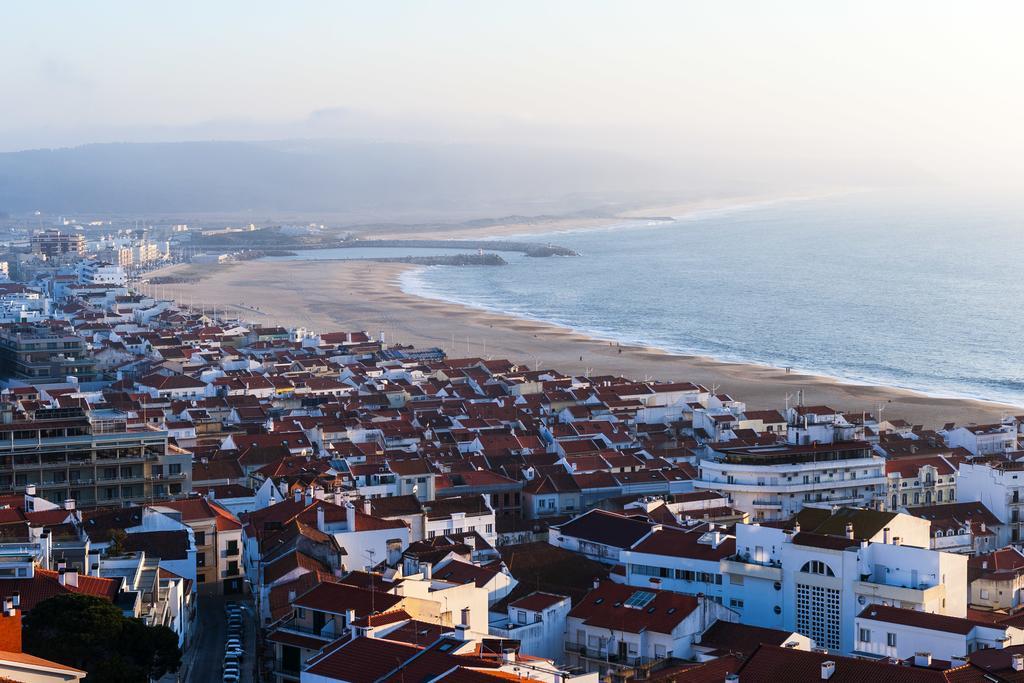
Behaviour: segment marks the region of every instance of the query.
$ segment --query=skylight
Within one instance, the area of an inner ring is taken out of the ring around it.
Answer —
[[[648,591],[636,591],[625,601],[624,606],[636,609],[642,609],[656,597],[656,594]]]

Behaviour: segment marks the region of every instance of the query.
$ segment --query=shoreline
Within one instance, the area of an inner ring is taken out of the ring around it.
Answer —
[[[482,226],[439,225],[436,229],[426,229],[422,226],[400,226],[357,232],[360,236],[377,239],[452,239],[528,237],[537,235],[569,233],[616,228],[625,223],[647,221],[669,222],[697,218],[709,212],[741,210],[784,202],[811,200],[843,195],[862,190],[854,189],[838,189],[833,191],[808,194],[784,194],[750,195],[690,200],[666,204],[657,204],[651,207],[625,210],[610,216],[581,217],[550,217],[534,221],[520,222],[513,221]]]
[[[574,334],[582,335],[594,341],[614,344],[623,348],[643,349],[681,358],[694,359],[727,365],[746,366],[784,372],[787,367],[754,360],[722,358],[697,351],[678,350],[639,340],[623,340],[598,331],[574,328],[570,325],[509,311],[501,310],[484,305],[460,301],[431,291],[423,282],[409,282],[430,266],[416,265],[396,276],[396,287],[408,296],[432,300],[497,316],[521,320],[562,329]],[[1019,413],[1024,413],[1024,403],[1018,405],[997,400],[950,393],[942,393],[921,388],[909,387],[868,378],[848,378],[796,367],[790,366],[791,375],[817,377],[831,382],[858,387],[876,387],[909,392],[936,399],[972,401],[1002,406]]]
[[[976,399],[943,397],[895,387],[854,382],[751,363],[734,363],[698,355],[677,354],[644,345],[620,345],[550,323],[504,314],[405,292],[400,281],[404,274],[421,269],[417,265],[354,261],[253,261],[220,267],[170,266],[152,274],[180,274],[184,269],[200,279],[196,284],[160,286],[164,295],[238,316],[242,320],[265,325],[301,325],[316,331],[363,329],[373,335],[383,332],[388,343],[412,344],[419,347],[439,346],[452,357],[501,357],[533,367],[548,367],[568,374],[616,374],[639,379],[690,381],[731,394],[752,409],[783,408],[788,396],[803,388],[806,404],[826,404],[834,409],[877,414],[879,404],[884,405],[885,414],[936,429],[947,421],[961,424],[995,422],[1004,415],[1024,412],[1020,407]],[[287,289],[266,286],[272,282],[289,283]]]

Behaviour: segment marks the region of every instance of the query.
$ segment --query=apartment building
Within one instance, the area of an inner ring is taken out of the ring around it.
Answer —
[[[693,659],[693,646],[700,636],[714,621],[737,622],[736,613],[702,597],[687,596],[669,591],[636,588],[606,581],[598,583],[569,613],[566,622],[565,658],[568,664],[589,672],[598,672],[601,678],[613,674],[619,677],[642,676],[660,661],[670,657]]]
[[[65,382],[72,376],[81,382],[89,382],[98,379],[95,361],[85,339],[71,332],[70,328],[28,323],[20,323],[0,327],[0,378],[18,380],[28,383],[41,384]]]
[[[229,595],[243,593],[245,588],[245,565],[242,554],[242,525],[235,516],[215,503],[203,497],[196,496],[183,499],[158,502],[151,507],[187,525],[194,531],[196,550],[196,574],[197,592],[201,595]]]
[[[967,556],[906,545],[890,534],[885,543],[859,539],[851,527],[844,536],[839,536],[753,525],[736,525],[736,555],[721,563],[728,587],[729,605],[741,612],[743,623],[761,626],[794,630],[813,639],[817,647],[849,654],[857,648],[854,619],[868,605],[888,605],[940,615],[963,618],[967,612]]]
[[[839,441],[832,443],[815,443],[800,445],[787,443],[714,449],[699,462],[699,478],[693,481],[694,489],[715,491],[728,495],[732,506],[750,514],[753,521],[767,521],[787,519],[808,505],[849,505],[874,507],[886,489],[885,462],[864,441]]]
[[[1016,626],[984,620],[948,616],[883,605],[869,605],[856,616],[855,625],[857,635],[856,652],[900,660],[912,658],[921,654],[941,660],[965,661],[970,654],[979,650],[998,649],[1024,644],[1024,630]]]
[[[982,503],[1002,524],[998,530],[998,536],[995,548],[1022,541],[1024,531],[1024,461],[1013,461],[1002,458],[987,458],[983,460],[960,463],[957,481],[957,499],[963,501],[976,501]]]
[[[885,461],[885,471],[887,482],[887,491],[884,502],[889,510],[895,510],[911,506],[950,503],[956,501],[956,489],[957,467],[962,458],[937,454],[918,457],[895,457]]]
[[[83,234],[75,232],[63,232],[59,230],[44,230],[33,234],[30,238],[30,245],[32,252],[46,260],[68,260],[84,257],[86,253],[86,240]]]
[[[997,423],[993,424],[976,425],[957,427],[942,431],[948,446],[952,448],[964,448],[974,456],[993,455],[1001,455],[1016,450],[1018,433],[1016,426],[1011,423]]]
[[[167,432],[148,428],[128,428],[126,414],[111,410],[90,411],[87,415],[81,408],[37,409],[31,418],[14,419],[9,403],[5,412],[0,404],[0,490],[29,490],[54,503],[60,504],[69,499],[84,507],[99,505],[120,505],[126,502],[144,502],[171,495],[185,494],[191,490],[191,454],[168,444]]]

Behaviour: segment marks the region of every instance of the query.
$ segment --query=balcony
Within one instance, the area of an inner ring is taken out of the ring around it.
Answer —
[[[896,585],[891,585],[866,581],[854,582],[854,594],[869,596],[877,599],[922,605],[933,601],[943,599],[946,595],[946,588],[944,583],[929,587],[923,584],[916,588]]]
[[[721,572],[724,573],[774,581],[782,581],[782,572],[781,563],[758,563],[746,561],[735,556],[734,558],[722,560],[720,563]]]
[[[783,502],[781,499],[756,499],[751,502],[755,508],[760,508],[781,509]]]
[[[310,636],[328,641],[335,639],[334,628],[333,622],[329,622],[319,629],[315,629],[298,623],[295,617],[289,617],[283,621],[276,624],[275,629]]]
[[[606,648],[593,648],[570,641],[566,641],[564,645],[566,654],[574,654],[582,659],[607,665],[613,668],[634,668],[650,666],[664,658],[658,658],[644,657],[636,655],[621,655],[617,652],[611,652]]]
[[[853,479],[824,478],[816,482],[789,482],[767,483],[730,481],[720,476],[712,476],[693,481],[694,488],[724,492],[758,492],[764,496],[763,500],[772,500],[771,494],[791,494],[816,493],[825,490],[840,490],[852,487],[881,487],[877,490],[883,490],[887,482],[885,476],[871,477],[865,477]]]

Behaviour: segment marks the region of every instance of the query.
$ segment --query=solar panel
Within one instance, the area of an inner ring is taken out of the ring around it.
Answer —
[[[625,601],[624,605],[631,608],[640,609],[644,607],[656,597],[656,594],[648,591],[636,591]]]

